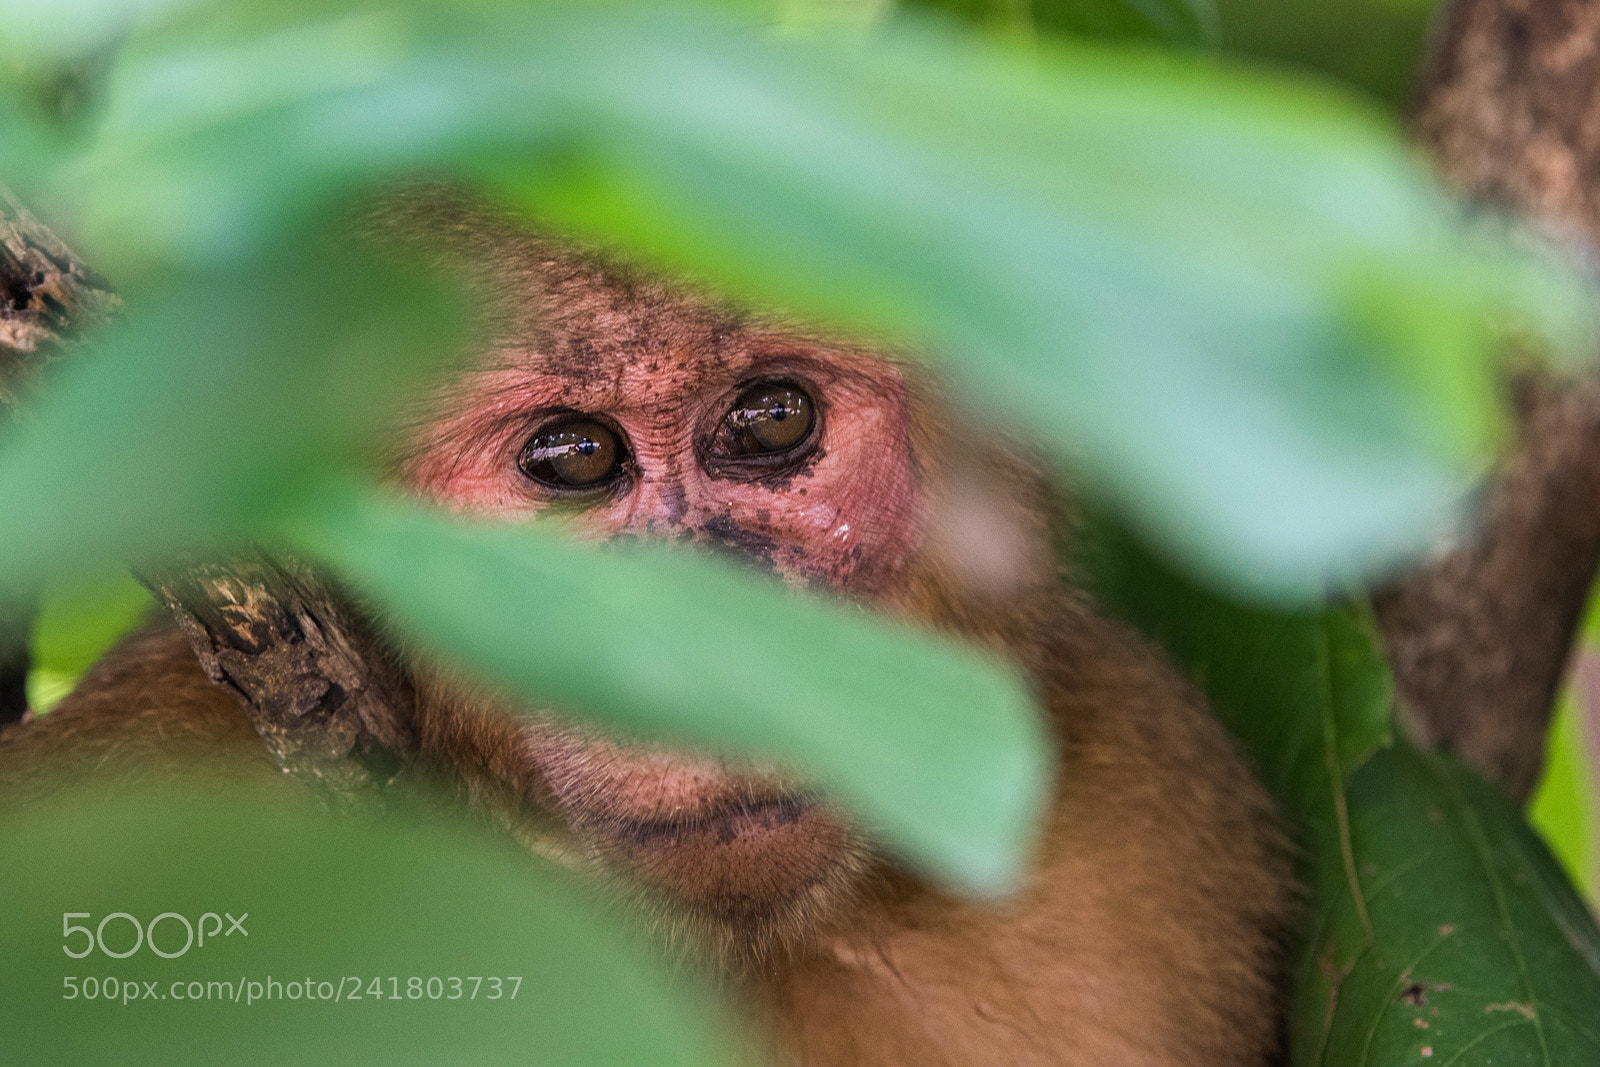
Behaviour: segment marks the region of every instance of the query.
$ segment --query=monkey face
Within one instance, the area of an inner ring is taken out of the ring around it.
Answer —
[[[509,313],[507,331],[485,360],[446,389],[403,465],[405,480],[416,491],[459,510],[497,519],[560,514],[580,537],[678,539],[729,551],[789,581],[865,601],[885,601],[922,540],[924,521],[910,434],[906,381],[894,362],[849,348],[798,339],[651,285],[625,282],[578,261],[554,258],[529,269],[528,314]],[[552,816],[566,833],[566,849],[671,898],[674,914],[690,913],[746,940],[779,937],[786,926],[814,929],[819,910],[848,893],[869,862],[857,835],[807,784],[779,768],[728,761],[608,737],[553,715],[523,721],[517,738],[524,765],[516,778],[526,800]]]
[[[699,542],[730,551],[791,581],[871,600],[904,567],[920,534],[914,466],[908,444],[905,387],[893,364],[841,351],[815,350],[755,337],[724,341],[724,351],[670,347],[643,359],[622,360],[603,377],[552,369],[533,352],[523,363],[500,363],[469,375],[453,416],[434,429],[434,444],[412,461],[412,483],[429,495],[462,510],[498,516],[562,513],[581,536],[600,538],[644,537]]]

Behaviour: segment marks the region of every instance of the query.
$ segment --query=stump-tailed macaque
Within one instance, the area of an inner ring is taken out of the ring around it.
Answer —
[[[1138,637],[1104,618],[1060,575],[1052,544],[1061,507],[1009,426],[954,415],[920,370],[877,352],[765,320],[467,212],[434,211],[425,228],[486,284],[496,339],[482,358],[447,386],[397,448],[391,472],[415,493],[470,513],[503,518],[560,510],[583,536],[677,538],[722,547],[784,578],[988,645],[1032,676],[1060,758],[1056,798],[1024,887],[1004,901],[971,901],[942,893],[896,865],[839,810],[782,768],[722,760],[609,737],[555,714],[515,719],[475,688],[411,664],[417,764],[439,774],[532,846],[630,892],[667,940],[722,967],[777,1062],[832,1065],[1055,1064],[1108,1067],[1247,1067],[1268,1062],[1278,1043],[1282,943],[1294,899],[1285,845],[1269,799],[1196,691]],[[195,760],[276,774],[233,694],[209,683],[176,629],[154,627],[121,644],[52,712],[0,734],[0,790],[26,788],[44,755],[89,754],[84,774],[173,775]]]

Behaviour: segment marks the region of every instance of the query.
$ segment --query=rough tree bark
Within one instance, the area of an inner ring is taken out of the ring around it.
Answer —
[[[372,803],[411,749],[409,688],[345,598],[307,569],[295,563],[246,556],[224,563],[204,562],[139,576],[187,634],[207,675],[239,696],[269,751],[284,770],[299,776],[336,805]],[[0,382],[0,405],[14,413],[20,397],[79,330],[105,318],[121,306],[107,283],[85,267],[65,245],[0,188]],[[0,723],[20,718],[26,707],[27,638],[31,613],[25,604],[0,605]]]
[[[368,807],[380,802],[382,789],[391,783],[415,747],[411,723],[412,693],[401,672],[345,598],[306,566],[292,560],[251,554],[219,562],[198,562],[140,578],[183,629],[208,676],[237,694],[278,766],[311,785],[326,800],[339,807]]]
[[[1379,622],[1390,650],[1405,722],[1424,745],[1454,751],[1520,800],[1529,794],[1540,774],[1549,719],[1600,559],[1600,376],[1563,377],[1528,369],[1510,382],[1519,413],[1519,437],[1485,493],[1481,520],[1460,545],[1404,577],[1377,597]],[[1419,83],[1413,116],[1414,135],[1432,156],[1443,179],[1472,204],[1510,213],[1589,251],[1600,249],[1600,0],[1457,0],[1446,9]]]
[[[87,267],[59,239],[23,209],[9,193],[0,188],[0,423],[15,417],[22,397],[60,352],[74,330],[87,327],[113,313],[119,305],[106,282]],[[26,677],[29,666],[28,645],[34,611],[29,598],[0,602],[0,725],[20,719],[27,710]]]

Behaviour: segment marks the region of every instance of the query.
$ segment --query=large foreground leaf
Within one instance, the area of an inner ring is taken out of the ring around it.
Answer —
[[[1051,758],[1039,711],[1021,683],[968,650],[892,626],[859,610],[791,594],[728,563],[653,546],[599,552],[573,544],[547,529],[474,528],[403,505],[332,496],[329,505],[297,524],[301,546],[376,598],[398,624],[454,660],[548,707],[582,710],[630,731],[785,757],[815,774],[916,860],[968,890],[997,891],[1017,879],[1050,787]]]
[[[336,822],[285,799],[235,787],[225,790],[66,794],[45,805],[0,813],[0,1053],[6,1063],[367,1063],[712,1064],[730,1061],[718,1011],[691,974],[669,975],[623,927],[547,866],[462,824],[422,831],[384,823]],[[101,940],[84,956],[91,935],[64,929],[85,926]]]
[[[534,212],[693,266],[746,294],[917,332],[972,395],[1014,412],[1108,488],[1156,539],[1238,582],[1304,596],[1328,573],[1399,552],[1441,518],[1460,490],[1454,463],[1494,429],[1491,315],[1519,308],[1544,327],[1563,323],[1549,298],[1573,293],[1495,244],[1455,232],[1394,130],[1360,109],[1321,93],[1204,64],[1074,47],[1015,54],[906,19],[865,40],[807,42],[766,36],[714,9],[690,4],[501,6],[432,4],[270,18],[248,3],[222,21],[254,32],[150,35],[114,70],[99,138],[51,187],[85,206],[99,240],[90,252],[132,272],[177,260],[217,271],[291,238],[328,203],[384,177],[417,170],[474,175]]]

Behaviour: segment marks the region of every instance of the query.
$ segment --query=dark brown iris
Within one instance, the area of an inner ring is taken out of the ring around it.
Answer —
[[[784,383],[760,383],[743,391],[725,418],[733,453],[747,456],[778,455],[792,451],[809,441],[815,421],[815,407],[811,398],[796,386]]]
[[[621,474],[628,453],[618,433],[597,421],[579,416],[553,424],[539,431],[524,447],[518,459],[519,469],[531,479],[553,489],[569,491],[599,488],[613,481]]]

